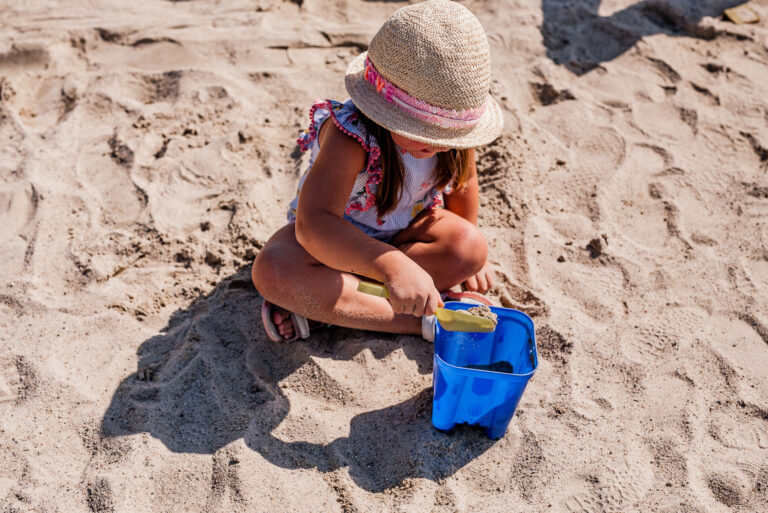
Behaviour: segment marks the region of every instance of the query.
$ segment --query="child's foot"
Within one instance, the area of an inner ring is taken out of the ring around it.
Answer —
[[[271,316],[277,330],[284,340],[294,339],[295,331],[291,317],[291,313],[279,307],[273,306]]]
[[[311,329],[326,326],[326,324],[320,322],[308,320],[302,316],[293,313],[276,305],[274,305],[264,300],[261,313],[263,322],[268,335],[273,341],[284,341],[288,342],[293,341],[299,338],[307,338]]]

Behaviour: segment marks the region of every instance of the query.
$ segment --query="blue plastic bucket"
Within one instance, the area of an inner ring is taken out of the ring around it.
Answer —
[[[433,405],[432,422],[437,429],[448,431],[458,424],[478,425],[483,428],[488,438],[497,439],[504,435],[527,384],[538,366],[538,362],[533,321],[525,314],[516,310],[498,307],[490,308],[499,317],[496,329],[490,333],[453,332],[442,329],[438,323],[436,327],[433,378]],[[465,310],[475,305],[449,301],[444,307],[453,310]],[[477,366],[490,367],[496,369],[503,368],[504,372],[473,368]],[[500,366],[497,362],[507,362]]]

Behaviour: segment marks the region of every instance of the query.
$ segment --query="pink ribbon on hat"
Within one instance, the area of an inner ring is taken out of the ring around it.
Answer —
[[[447,109],[432,105],[410,95],[390,82],[380,74],[368,57],[366,57],[364,77],[376,90],[382,96],[389,102],[394,104],[412,116],[430,124],[444,128],[470,128],[477,125],[486,109],[486,105],[470,109],[461,110]]]

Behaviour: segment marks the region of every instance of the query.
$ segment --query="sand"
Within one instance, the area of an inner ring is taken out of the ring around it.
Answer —
[[[467,312],[475,316],[484,318],[488,319],[492,321],[495,327],[498,323],[498,318],[497,314],[493,313],[490,308],[486,305],[481,305],[468,308]]]
[[[353,0],[105,1],[0,2],[0,430],[0,510],[7,512],[510,512],[760,512],[768,505],[768,50],[768,2],[751,2],[764,21],[738,26],[720,18],[727,1],[467,1],[488,31],[493,59],[493,93],[503,107],[506,123],[502,138],[480,150],[481,221],[499,277],[491,295],[500,305],[526,311],[536,323],[540,363],[505,437],[495,443],[469,427],[446,436],[430,427],[432,346],[419,338],[331,328],[291,345],[270,343],[257,315],[261,300],[249,281],[249,265],[269,236],[281,226],[305,162],[294,142],[314,98],[345,98],[341,73],[388,15],[403,3]]]

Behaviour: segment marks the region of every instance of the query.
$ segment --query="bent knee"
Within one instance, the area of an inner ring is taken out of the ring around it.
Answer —
[[[464,270],[467,276],[471,276],[476,274],[482,269],[486,262],[488,250],[486,239],[478,228],[469,222],[459,224],[452,232],[451,235],[450,245],[453,255],[461,269]]]
[[[305,266],[320,264],[297,243],[293,231],[293,227],[289,226],[276,233],[258,253],[252,267],[252,281],[258,292],[265,298],[273,302],[285,294],[286,287],[295,287],[301,280]]]
[[[272,296],[272,290],[279,286],[277,280],[283,273],[282,269],[286,262],[286,260],[279,250],[273,246],[267,245],[258,253],[252,266],[252,280],[254,285],[257,290],[263,297],[268,298]]]

